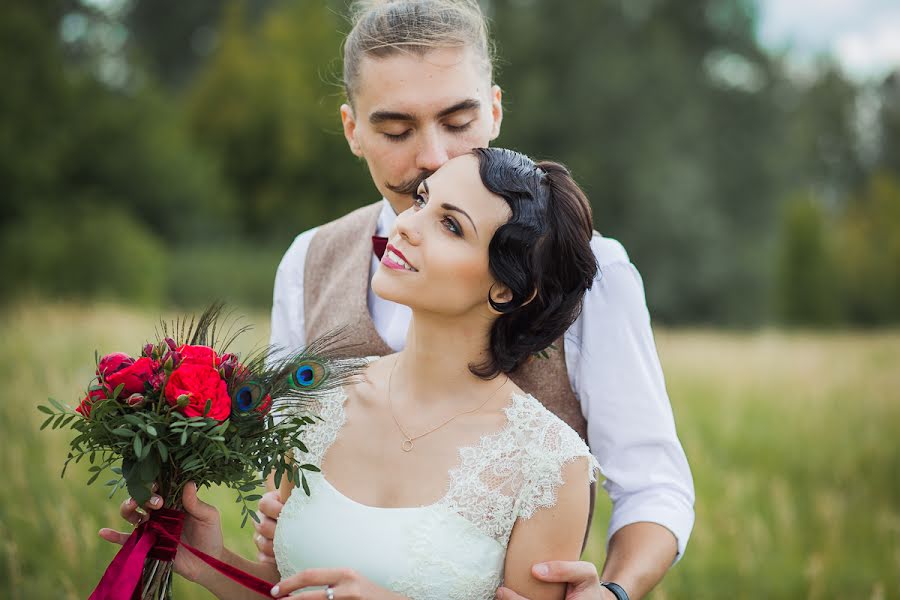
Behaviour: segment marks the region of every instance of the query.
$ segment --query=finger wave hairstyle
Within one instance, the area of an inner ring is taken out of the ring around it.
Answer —
[[[406,52],[420,57],[435,49],[467,47],[471,49],[492,82],[494,49],[490,41],[487,24],[477,0],[357,0],[352,7],[352,29],[345,39],[343,49],[343,84],[348,100],[352,103],[357,86],[362,58],[368,56],[383,58]]]
[[[505,200],[512,212],[509,220],[498,228],[489,244],[489,267],[496,280],[509,288],[513,297],[507,302],[497,302],[489,297],[490,305],[501,314],[494,322],[490,331],[489,358],[479,365],[470,365],[470,370],[479,377],[492,378],[501,373],[512,373],[534,354],[546,349],[563,335],[580,314],[584,294],[591,286],[598,272],[598,265],[590,244],[593,232],[591,207],[588,200],[565,166],[551,161],[535,162],[523,154],[508,149],[480,148],[472,151],[479,161],[480,178],[489,191]]]

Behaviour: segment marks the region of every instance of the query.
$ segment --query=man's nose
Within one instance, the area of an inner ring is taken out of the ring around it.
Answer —
[[[417,169],[429,171],[435,171],[450,159],[447,150],[446,141],[439,131],[434,128],[427,128],[420,137],[420,142],[417,153],[416,160]]]

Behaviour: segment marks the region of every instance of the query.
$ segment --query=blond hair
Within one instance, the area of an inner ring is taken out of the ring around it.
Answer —
[[[487,24],[477,0],[358,0],[353,3],[352,16],[352,28],[343,45],[343,84],[348,100],[352,102],[358,80],[361,62],[365,56],[382,58],[405,52],[423,56],[431,50],[449,48],[470,48],[485,70],[489,79],[492,79],[494,50],[489,40]]]

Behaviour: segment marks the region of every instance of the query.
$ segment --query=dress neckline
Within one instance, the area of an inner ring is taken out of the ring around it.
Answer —
[[[480,436],[476,443],[465,446],[460,446],[457,450],[457,463],[446,472],[446,487],[442,496],[433,502],[417,506],[387,507],[374,506],[362,503],[351,498],[336,488],[327,478],[321,468],[328,450],[335,441],[340,430],[346,422],[346,414],[344,406],[348,398],[345,388],[341,387],[334,400],[340,410],[340,422],[334,432],[334,436],[319,456],[320,478],[335,494],[356,506],[375,511],[411,511],[431,509],[445,503],[452,492],[453,484],[458,471],[461,467],[465,452],[477,450],[484,447],[485,443],[493,439],[498,439],[505,435],[514,427],[514,423],[510,416],[510,411],[520,403],[530,401],[542,406],[532,395],[527,393],[521,394],[514,392],[510,393],[510,402],[502,408],[506,417],[506,422],[498,431]]]

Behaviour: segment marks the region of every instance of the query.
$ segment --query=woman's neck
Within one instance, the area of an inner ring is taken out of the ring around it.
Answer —
[[[404,350],[399,353],[393,376],[395,386],[401,380],[408,396],[421,403],[440,402],[445,399],[462,397],[482,387],[495,387],[496,383],[484,381],[470,372],[469,365],[482,363],[488,356],[489,325],[482,321],[478,324],[474,318],[469,322],[455,318],[451,320],[444,317],[414,312],[410,324]]]

